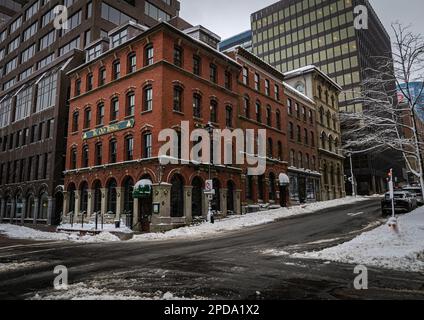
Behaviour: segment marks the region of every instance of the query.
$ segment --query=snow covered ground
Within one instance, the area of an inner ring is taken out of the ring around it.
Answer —
[[[17,239],[26,239],[44,241],[66,241],[85,242],[89,243],[94,242],[109,242],[120,241],[120,239],[114,235],[108,232],[104,232],[98,235],[93,236],[89,235],[84,236],[80,236],[74,233],[56,232],[57,233],[49,232],[45,232],[21,226],[6,224],[0,224],[0,234],[3,234],[10,238]]]
[[[96,230],[96,226],[93,222],[88,224],[84,224],[84,227],[80,224],[63,224],[58,227],[60,229],[72,230],[77,231],[94,231]],[[115,224],[104,224],[102,230],[99,222],[98,226],[98,230],[101,230],[107,232],[133,233],[132,229],[127,228],[122,222],[120,228],[115,228]]]
[[[176,239],[183,239],[200,238],[209,236],[228,231],[239,230],[248,227],[266,224],[280,219],[303,214],[312,214],[318,211],[342,205],[358,203],[369,199],[369,197],[349,197],[341,199],[314,203],[288,208],[282,208],[274,210],[252,213],[240,216],[232,216],[222,220],[217,221],[213,224],[205,222],[199,225],[185,227],[173,230],[163,233],[155,233],[136,235],[131,241],[167,240]],[[14,225],[0,224],[0,234],[4,234],[10,238],[21,239],[65,241],[88,242],[109,242],[120,241],[120,239],[109,232],[116,231],[125,233],[131,231],[124,227],[116,230],[113,225],[105,225],[105,232],[95,236],[88,235],[84,236],[80,236],[74,233],[56,232],[58,233],[44,232],[25,227]],[[95,226],[91,224],[84,225],[84,230],[94,230]],[[60,228],[71,229],[71,225],[62,225]],[[74,229],[79,231],[81,226],[75,224]]]
[[[182,239],[199,238],[208,236],[228,231],[239,230],[248,227],[263,225],[280,219],[303,214],[312,214],[321,210],[348,204],[352,204],[371,199],[368,197],[346,197],[346,198],[322,202],[318,202],[289,208],[282,208],[274,210],[257,212],[239,216],[232,216],[222,220],[217,221],[213,224],[207,222],[194,226],[189,226],[176,229],[163,233],[155,233],[136,235],[131,241],[160,240]]]
[[[364,233],[350,241],[334,247],[328,248],[318,252],[310,252],[293,254],[292,257],[335,261],[353,264],[360,264],[391,269],[420,272],[424,272],[424,206],[409,214],[398,217],[399,233],[395,233],[386,225],[381,226],[371,231]]]

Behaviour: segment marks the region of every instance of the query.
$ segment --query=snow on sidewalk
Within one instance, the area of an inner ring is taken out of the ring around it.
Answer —
[[[0,224],[0,234],[1,234],[13,239],[25,239],[41,241],[64,241],[85,242],[89,243],[94,242],[110,242],[121,241],[118,237],[108,232],[104,232],[94,236],[90,235],[80,236],[74,233],[55,232],[45,232],[22,226],[7,224]]]
[[[424,206],[409,214],[397,217],[400,230],[399,235],[394,232],[386,225],[381,226],[371,231],[364,233],[352,240],[334,247],[328,248],[321,251],[293,254],[292,257],[335,261],[345,263],[356,264],[360,264],[398,270],[420,272],[424,271]]]
[[[217,221],[213,224],[207,222],[194,226],[189,226],[176,229],[163,233],[155,233],[136,235],[131,241],[160,240],[182,239],[199,238],[212,235],[223,232],[239,230],[248,227],[263,225],[280,219],[303,214],[310,214],[325,209],[362,202],[370,199],[370,197],[346,197],[346,198],[322,202],[318,202],[289,208],[282,208],[274,210],[264,211],[238,216],[231,216],[222,220]]]

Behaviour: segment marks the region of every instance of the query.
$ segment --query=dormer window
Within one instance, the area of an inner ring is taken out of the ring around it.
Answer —
[[[129,30],[125,29],[111,36],[111,40],[112,48],[114,48],[120,45],[128,40],[128,31]]]

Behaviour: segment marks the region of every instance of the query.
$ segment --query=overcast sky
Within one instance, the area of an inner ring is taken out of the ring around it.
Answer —
[[[219,35],[224,39],[246,30],[250,29],[250,14],[278,1],[274,0],[181,0],[181,17],[195,25],[200,24],[208,28]],[[416,33],[424,33],[424,0],[370,0],[380,18],[389,32],[391,22],[398,21],[406,25],[410,25]]]

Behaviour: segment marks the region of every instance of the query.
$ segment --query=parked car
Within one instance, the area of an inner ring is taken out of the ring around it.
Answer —
[[[417,197],[418,206],[423,206],[424,204],[424,198],[423,196],[421,187],[417,187],[405,186],[407,187],[403,187],[402,190],[407,191],[415,195],[416,199]]]
[[[418,207],[417,200],[414,194],[407,191],[401,190],[403,191],[394,191],[394,207],[396,213],[406,213],[410,212],[414,210]],[[382,202],[382,212],[383,216],[390,215],[392,212],[392,201],[390,198],[390,193],[386,193]]]

